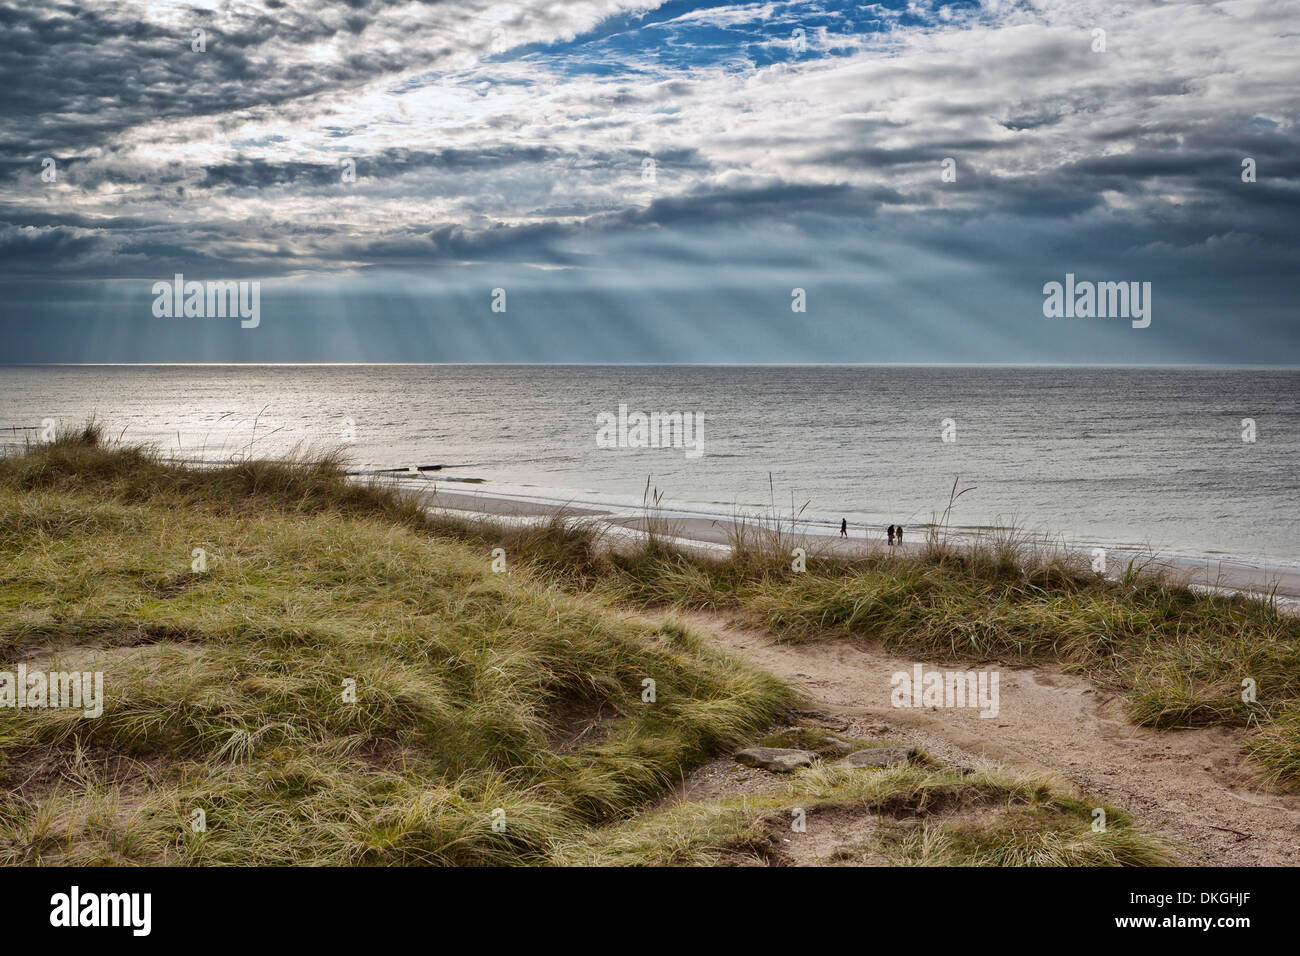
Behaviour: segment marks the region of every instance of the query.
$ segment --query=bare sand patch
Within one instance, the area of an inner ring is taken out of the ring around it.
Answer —
[[[1125,719],[1118,702],[1085,679],[1050,666],[1001,668],[999,715],[981,718],[975,708],[896,708],[890,705],[891,675],[917,664],[944,670],[944,662],[904,657],[843,640],[791,644],[778,642],[759,630],[740,626],[720,615],[674,612],[671,616],[749,661],[803,688],[808,707],[846,724],[853,737],[887,737],[916,746],[949,765],[974,769],[1006,768],[1056,775],[1068,790],[1094,795],[1131,813],[1138,822],[1178,844],[1185,861],[1192,864],[1253,866],[1300,865],[1300,796],[1268,792],[1256,786],[1240,746],[1241,732],[1220,727],[1164,732],[1133,725]],[[723,788],[699,782],[682,791],[709,798],[728,795]]]

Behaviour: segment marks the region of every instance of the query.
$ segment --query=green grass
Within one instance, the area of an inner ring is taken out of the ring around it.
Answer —
[[[490,552],[419,531],[400,499],[349,483],[328,462],[248,463],[197,473],[164,465],[144,453],[109,449],[78,434],[0,464],[0,656],[33,669],[104,671],[106,704],[102,716],[89,720],[67,709],[0,709],[0,863],[510,864],[544,861],[554,840],[633,812],[696,763],[759,733],[792,698],[780,681],[711,652],[685,630],[634,623],[600,602],[490,571]],[[208,552],[206,573],[190,569],[196,547]],[[206,813],[206,833],[188,826],[194,810]],[[656,702],[641,701],[646,678],[656,681]],[[356,702],[344,700],[345,681],[355,681]],[[497,810],[504,811],[504,830],[491,826]]]
[[[793,640],[845,633],[903,643],[943,630],[923,610],[946,579],[968,575],[971,597],[989,586],[984,572],[909,562],[834,566],[815,560],[793,581],[770,556],[744,550],[728,563],[691,560],[658,542],[630,553],[611,553],[592,530],[559,519],[539,528],[506,529],[429,515],[411,498],[347,479],[336,456],[307,456],[198,470],[167,463],[149,450],[109,444],[94,424],[0,462],[0,661],[33,669],[103,671],[106,703],[98,719],[59,709],[0,711],[0,864],[439,864],[462,865],[788,862],[774,828],[787,825],[789,804],[920,821],[921,832],[871,828],[867,858],[845,849],[841,862],[1146,864],[1168,860],[1168,849],[1112,810],[1113,836],[1084,834],[1085,808],[1047,785],[994,774],[961,774],[927,762],[883,771],[805,770],[777,797],[653,808],[673,782],[710,757],[765,741],[801,744],[831,754],[831,736],[809,728],[773,732],[795,699],[787,685],[716,651],[684,627],[649,625],[622,612],[625,607],[674,604],[743,613]],[[910,587],[918,605],[896,614],[863,598],[873,588],[895,595]],[[491,551],[506,548],[510,572],[491,573]],[[642,700],[645,679],[655,681],[655,702]],[[206,571],[193,570],[195,549],[206,552]],[[1072,591],[1049,582],[1045,601]]]
[[[917,554],[882,554],[849,560],[810,555],[804,574],[791,571],[787,535],[738,532],[732,537],[740,547],[727,560],[677,552],[658,541],[647,547],[620,550],[603,547],[597,530],[578,521],[521,529],[462,524],[444,517],[446,532],[501,547],[541,577],[567,589],[596,592],[633,607],[672,607],[720,612],[762,628],[781,639],[797,642],[849,638],[946,661],[1003,664],[1058,663],[1121,695],[1131,720],[1163,729],[1218,725],[1248,729],[1247,746],[1265,779],[1284,789],[1300,788],[1300,618],[1280,612],[1272,602],[1241,596],[1203,593],[1184,587],[1154,567],[1129,567],[1116,579],[1093,573],[1080,559],[1011,532],[992,532],[971,547],[950,546],[938,534]],[[1254,681],[1255,700],[1242,699],[1246,680]]]
[[[777,794],[711,803],[678,802],[627,822],[587,834],[583,840],[554,847],[553,862],[570,865],[726,865],[803,863],[965,866],[1158,866],[1177,862],[1172,846],[1134,826],[1127,814],[1107,806],[1104,832],[1093,832],[1095,805],[1063,794],[1047,779],[988,772],[966,774],[921,763],[874,771],[844,771],[825,765],[798,773]],[[857,839],[820,858],[802,858],[791,844],[804,838],[792,833],[792,811],[803,809],[807,836],[828,825],[828,810],[852,820]]]

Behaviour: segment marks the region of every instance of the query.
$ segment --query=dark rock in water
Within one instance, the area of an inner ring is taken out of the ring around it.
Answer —
[[[836,762],[835,766],[842,768],[855,769],[882,768],[908,763],[915,754],[915,747],[887,747],[859,750]]]
[[[756,747],[738,751],[734,757],[738,762],[747,766],[764,769],[772,772],[787,773],[801,767],[811,766],[817,758],[816,754],[810,751],[761,747]]]

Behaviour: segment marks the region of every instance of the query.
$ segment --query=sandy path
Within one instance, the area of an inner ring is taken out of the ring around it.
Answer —
[[[890,703],[891,675],[920,663],[927,670],[968,670],[968,665],[905,658],[843,640],[800,644],[779,644],[762,632],[732,625],[720,615],[673,614],[759,666],[804,688],[810,708],[843,717],[877,735],[906,739],[948,763],[961,766],[1001,765],[1022,770],[1052,773],[1084,793],[1123,809],[1179,846],[1186,863],[1205,865],[1300,865],[1300,796],[1268,793],[1252,785],[1253,770],[1240,751],[1241,732],[1216,727],[1190,731],[1154,731],[1128,723],[1119,702],[1087,681],[1052,667],[1000,668],[1000,713],[985,719],[973,708],[894,708]],[[512,521],[537,521],[554,511],[531,503],[504,506],[490,495],[440,493],[440,509],[482,512],[484,517],[506,513]],[[666,529],[678,545],[703,551],[728,550],[725,529],[717,522],[689,518]],[[1281,611],[1300,614],[1300,575],[1267,576],[1269,586],[1277,586]],[[635,539],[644,525],[643,514],[586,511],[610,529]],[[1249,590],[1264,586],[1244,571],[1236,578],[1207,570],[1203,586],[1213,590]],[[846,556],[885,547],[880,542],[830,540],[829,550]],[[1189,567],[1189,577],[1202,573]]]
[[[973,767],[1000,765],[1015,769],[1052,772],[1084,792],[1129,811],[1139,822],[1176,842],[1186,863],[1202,865],[1300,865],[1300,796],[1267,793],[1250,786],[1250,769],[1239,749],[1240,733],[1218,727],[1188,731],[1157,731],[1134,726],[1125,719],[1119,704],[1086,680],[1050,667],[1000,668],[1000,707],[997,717],[982,718],[974,708],[894,708],[890,703],[891,675],[920,663],[928,670],[966,670],[968,665],[905,658],[845,641],[779,644],[761,632],[732,624],[720,616],[674,612],[673,616],[749,661],[802,687],[808,695],[807,707],[858,721],[869,720],[890,736],[909,740],[947,763]]]

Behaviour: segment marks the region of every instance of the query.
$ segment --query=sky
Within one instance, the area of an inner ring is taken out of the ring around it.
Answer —
[[[387,0],[210,2],[0,0],[0,362],[462,362],[1299,364],[1300,222],[1300,1],[1015,0],[760,3],[588,1],[434,3]],[[1136,328],[1128,317],[1047,317],[1045,284],[1077,281],[1150,283],[1150,325]],[[156,282],[256,282],[257,325],[224,315],[160,316]]]

